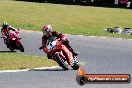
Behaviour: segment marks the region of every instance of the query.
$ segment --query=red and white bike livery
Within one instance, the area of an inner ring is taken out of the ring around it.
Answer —
[[[43,49],[43,51],[49,54],[53,57],[53,61],[54,59],[59,65],[60,66],[65,70],[68,70],[70,65],[74,70],[76,70],[80,67],[79,66],[78,62],[77,57],[74,56],[65,45],[63,45],[59,39],[56,39],[56,37],[52,37],[47,40],[46,48]]]
[[[22,52],[24,52],[24,48],[20,41],[21,37],[20,39],[19,32],[19,28],[18,31],[14,31],[7,29],[9,28],[6,29],[4,34],[2,34],[3,39],[5,40],[5,38],[8,44],[8,47],[13,53],[14,49],[18,49]],[[5,35],[5,33],[8,37],[7,39]]]

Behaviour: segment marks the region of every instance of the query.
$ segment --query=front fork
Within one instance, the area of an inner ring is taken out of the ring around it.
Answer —
[[[76,63],[78,63],[78,60],[76,56],[74,56],[74,58],[70,61],[72,62],[68,62],[68,59],[67,61],[70,66],[72,66]],[[62,57],[62,58],[66,58],[61,50],[60,52],[59,52]]]
[[[15,42],[16,46],[17,46],[17,48],[20,43],[19,39],[18,38]]]
[[[64,60],[66,60],[63,58],[66,58],[63,53],[62,51],[57,52],[59,53]],[[55,57],[56,52],[54,55]],[[54,60],[56,61],[55,58]],[[68,64],[68,59],[67,62]]]
[[[75,57],[74,55],[72,60],[68,62],[70,66],[72,66],[76,63],[78,63],[78,60],[76,56]],[[66,58],[63,53],[64,52],[60,51],[61,56],[64,58]],[[68,61],[68,60],[67,59],[67,61]]]
[[[65,56],[64,56],[62,51],[58,51],[60,52],[55,52],[54,55],[55,58],[55,54],[58,53],[63,57],[61,58],[65,58]]]

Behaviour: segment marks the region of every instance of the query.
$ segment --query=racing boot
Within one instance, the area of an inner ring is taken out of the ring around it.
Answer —
[[[68,40],[63,41],[63,44],[66,45],[67,48],[71,51],[74,56],[77,56],[78,54],[79,53],[75,52],[74,51],[70,45]]]
[[[71,47],[70,50],[74,56],[77,56],[78,54],[78,52],[74,52],[74,51]]]
[[[73,52],[75,51],[72,52],[74,56],[77,56],[78,54],[78,52]]]

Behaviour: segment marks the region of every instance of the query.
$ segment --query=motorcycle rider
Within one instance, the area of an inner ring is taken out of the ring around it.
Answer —
[[[10,26],[8,23],[4,22],[3,22],[1,30],[2,36],[4,40],[4,42],[7,46],[8,49],[9,45],[8,42],[9,34],[10,29],[11,30],[16,32],[16,29]]]
[[[77,56],[79,54],[75,52],[74,51],[70,45],[68,40],[65,35],[59,32],[53,31],[52,30],[52,26],[50,25],[47,25],[43,26],[42,30],[43,34],[42,39],[42,46],[38,49],[43,49],[45,52],[47,39],[53,36],[57,37],[58,40],[60,38],[63,45],[64,45],[72,52],[74,56]],[[47,54],[48,59],[51,59],[53,57],[51,55]]]

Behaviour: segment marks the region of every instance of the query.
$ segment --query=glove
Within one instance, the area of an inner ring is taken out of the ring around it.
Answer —
[[[61,38],[57,38],[58,42],[59,41],[63,40]]]
[[[39,47],[40,50],[44,48],[43,47]]]

